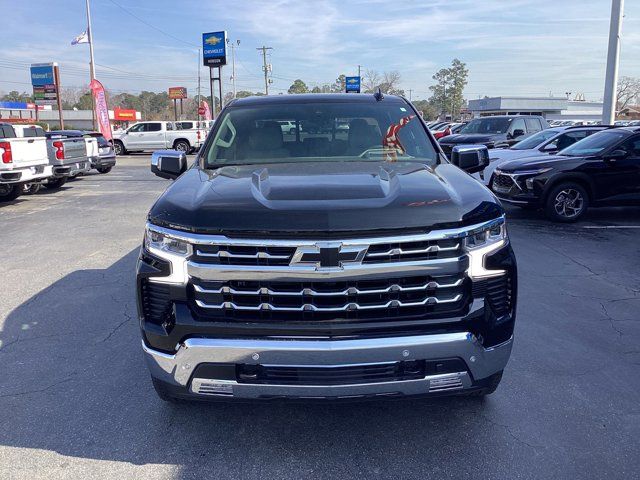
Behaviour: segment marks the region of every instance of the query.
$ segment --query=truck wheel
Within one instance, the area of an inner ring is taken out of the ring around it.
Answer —
[[[111,166],[108,166],[104,167],[98,167],[97,170],[100,174],[105,174],[110,172],[112,168]]]
[[[181,403],[185,403],[185,401],[174,396],[169,393],[162,382],[152,377],[152,381],[154,389],[160,399],[166,402],[177,404]]]
[[[23,189],[21,193],[31,195],[37,193],[40,189],[40,183],[26,183],[22,185]]]
[[[184,140],[177,140],[174,145],[174,149],[180,152],[185,152],[183,153],[188,154],[191,149],[190,143]]]
[[[12,201],[21,195],[22,191],[22,185],[10,184],[0,184],[0,202]]]
[[[43,184],[45,188],[52,190],[57,189],[61,187],[66,183],[67,179],[67,177],[61,177],[59,178],[50,179],[45,183]]]
[[[124,155],[126,154],[126,150],[122,142],[120,141],[114,141],[114,144],[113,144],[116,155]]]
[[[501,379],[503,375],[503,371],[501,370],[495,374],[490,377],[490,381],[488,386],[472,393],[471,395],[477,397],[483,397],[491,394],[495,392],[500,383]]]
[[[579,184],[572,182],[561,183],[552,188],[547,197],[545,204],[545,212],[548,218],[557,222],[575,222],[586,212],[589,202],[589,197],[587,191]]]

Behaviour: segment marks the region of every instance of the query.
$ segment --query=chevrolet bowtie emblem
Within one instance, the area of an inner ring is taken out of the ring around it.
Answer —
[[[291,266],[313,266],[316,270],[336,268],[343,268],[345,264],[360,264],[364,257],[368,247],[367,245],[351,245],[345,246],[338,242],[319,242],[314,245],[298,247],[290,263]]]

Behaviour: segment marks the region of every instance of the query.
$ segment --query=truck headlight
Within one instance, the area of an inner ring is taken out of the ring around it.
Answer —
[[[190,244],[166,235],[147,227],[145,231],[144,244],[146,250],[151,251],[157,250],[155,251],[165,252],[185,257],[191,255],[191,248]]]
[[[485,268],[485,257],[506,245],[508,241],[508,235],[504,218],[500,218],[491,225],[480,230],[476,230],[469,233],[464,239],[464,246],[469,258],[469,276],[474,279],[487,278],[504,274],[505,270],[489,270]]]

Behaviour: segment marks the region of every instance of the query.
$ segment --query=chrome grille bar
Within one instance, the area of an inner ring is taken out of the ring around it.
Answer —
[[[455,246],[447,247],[442,247],[438,245],[433,245],[426,248],[420,249],[410,249],[394,248],[384,252],[367,253],[366,257],[385,257],[393,255],[407,255],[428,253],[446,251],[454,251],[459,248],[460,244],[456,244]]]
[[[269,303],[260,303],[259,305],[251,306],[238,305],[233,302],[224,302],[220,304],[210,304],[200,300],[196,300],[196,303],[199,307],[209,309],[227,309],[257,311],[263,310],[278,311],[314,311],[321,312],[344,311],[367,310],[380,309],[398,307],[413,307],[457,302],[462,298],[462,294],[458,294],[451,298],[446,299],[442,299],[434,297],[428,297],[419,301],[409,302],[405,302],[398,300],[391,300],[382,304],[364,305],[360,305],[354,302],[348,303],[342,306],[336,307],[320,307],[310,304],[305,304],[298,307],[282,307],[274,306]]]
[[[396,284],[380,289],[365,289],[354,287],[350,287],[341,291],[329,292],[320,292],[310,288],[305,288],[298,291],[279,291],[264,287],[254,290],[241,290],[226,286],[223,286],[217,289],[208,289],[197,284],[194,284],[195,291],[199,293],[210,294],[226,294],[249,295],[295,296],[301,296],[305,295],[312,296],[340,296],[360,294],[375,294],[395,292],[399,292],[420,291],[430,289],[458,287],[462,284],[463,280],[462,278],[451,283],[441,284],[436,281],[430,281],[422,285],[412,286],[403,286]]]
[[[213,253],[203,251],[198,249],[196,252],[197,256],[205,257],[220,258],[254,259],[280,259],[285,260],[289,259],[292,255],[281,255],[271,254],[267,252],[258,251],[254,254],[237,254],[229,252],[225,250],[221,250],[217,252]]]

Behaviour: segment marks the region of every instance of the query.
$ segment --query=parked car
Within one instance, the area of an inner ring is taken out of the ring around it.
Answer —
[[[462,123],[458,123],[451,127],[451,134],[456,134],[460,132],[461,130],[468,122],[464,122]]]
[[[109,173],[116,163],[116,155],[112,145],[100,132],[84,131],[82,135],[86,138],[92,138],[96,140],[98,147],[98,157],[91,161],[91,168],[96,169],[99,173],[104,174]]]
[[[540,116],[526,116],[491,116],[473,119],[460,130],[458,134],[445,136],[439,140],[440,145],[446,155],[450,157],[452,149],[455,145],[479,144],[486,145],[489,149],[507,147],[516,143],[527,136],[548,128],[546,120]]]
[[[439,148],[412,105],[400,96],[313,94],[243,98],[229,102],[193,165],[188,168],[185,154],[168,150],[153,153],[150,169],[160,177],[177,179],[152,206],[137,267],[137,295],[143,346],[155,389],[162,399],[372,398],[390,396],[465,394],[487,395],[496,389],[510,354],[516,307],[516,262],[508,239],[503,209],[490,191],[439,155]],[[301,134],[284,136],[278,120],[301,120],[320,117],[331,123],[348,120],[349,128],[346,140]],[[454,160],[471,172],[483,163],[486,146],[454,150]]]
[[[563,222],[572,222],[582,217],[589,206],[628,205],[640,205],[640,128],[623,128],[606,129],[591,135],[560,151],[558,155],[526,158],[505,163],[495,170],[491,180],[491,188],[502,201],[529,208],[542,208],[551,220]]]
[[[122,132],[114,132],[113,146],[117,155],[123,155],[128,152],[141,151],[149,151],[160,149],[170,148],[187,153],[199,149],[206,136],[206,131],[203,129],[178,129],[173,122],[161,121],[151,121],[147,122],[138,122]]]
[[[511,147],[506,149],[492,149],[489,154],[490,163],[483,171],[473,174],[473,176],[488,184],[494,170],[507,161],[530,157],[540,156],[542,154],[555,154],[567,147],[588,136],[609,127],[601,126],[574,126],[572,127],[554,127],[543,130],[517,143]]]
[[[277,121],[280,126],[283,133],[288,134],[295,134],[296,132],[296,126],[295,122],[289,121]]]
[[[91,169],[93,165],[99,162],[100,155],[97,138],[91,135],[86,135],[87,132],[79,130],[58,130],[54,132],[59,138],[83,138],[86,145],[86,158],[89,163],[88,167],[81,169],[77,169],[70,175],[71,179]]]
[[[84,138],[75,131],[60,130],[54,131],[46,132],[47,146],[49,161],[53,168],[53,177],[49,178],[43,185],[47,188],[52,189],[56,189],[64,185],[69,178],[73,178],[80,174],[90,171],[90,162],[87,155],[87,143]]]
[[[9,123],[0,123],[0,202],[14,200],[23,193],[33,191],[39,183],[53,176],[52,167],[49,163],[47,152],[47,143],[44,136],[39,136],[41,132],[37,130],[36,126],[21,126],[17,129],[21,134],[20,138],[16,135],[16,128]]]

